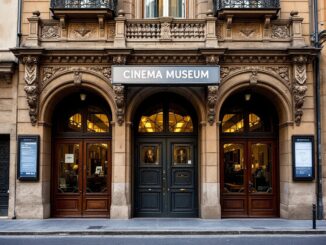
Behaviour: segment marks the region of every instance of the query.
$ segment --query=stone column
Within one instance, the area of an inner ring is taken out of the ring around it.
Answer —
[[[122,1],[118,1],[118,10],[123,9],[127,19],[131,19],[135,18],[135,0],[126,0]]]
[[[212,1],[206,0],[196,0],[196,7],[195,5],[196,13],[195,18],[199,19],[203,19],[206,18],[206,14],[209,9],[213,9]]]
[[[125,22],[126,18],[125,17],[125,13],[121,10],[119,10],[118,15],[119,16],[115,18],[116,24],[115,36],[114,41],[114,47],[117,48],[124,48],[126,47],[125,30]]]
[[[29,24],[29,36],[27,37],[25,45],[31,47],[35,47],[39,46],[39,30],[40,12],[38,11],[34,11],[32,17],[28,18]]]

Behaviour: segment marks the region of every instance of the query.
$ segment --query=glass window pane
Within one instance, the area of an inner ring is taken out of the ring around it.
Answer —
[[[108,169],[108,144],[103,143],[101,144],[87,144],[87,161],[86,175],[87,181],[86,192],[90,193],[99,192],[103,193],[108,191],[107,187]]]
[[[224,167],[224,187],[223,192],[228,193],[228,192],[235,193],[241,193],[245,192],[244,179],[244,168],[245,170],[244,161],[244,148],[242,144],[236,144],[231,143],[223,145]]]
[[[251,145],[251,177],[249,185],[249,191],[253,192],[270,193],[272,192],[272,148],[271,144],[256,143]]]
[[[169,0],[169,15],[173,17],[185,18],[185,0]]]
[[[59,146],[58,173],[58,184],[57,189],[59,193],[78,193],[78,189],[79,157],[79,144],[62,144]]]
[[[243,115],[241,114],[225,114],[222,121],[222,132],[225,133],[240,133],[244,132],[244,122]]]
[[[110,132],[109,131],[109,119],[107,115],[103,113],[101,109],[96,107],[90,107],[88,108],[87,123],[87,132],[98,133]]]
[[[76,113],[72,115],[70,115],[67,117],[64,129],[65,132],[80,132],[82,128],[82,117],[81,113]]]
[[[138,128],[138,132],[149,133],[159,132],[163,132],[163,107],[162,105],[158,105],[158,108],[150,111],[149,113],[144,113],[141,117]]]
[[[169,112],[169,131],[172,132],[178,133],[193,132],[193,123],[191,117],[188,115],[181,115],[173,112]]]
[[[158,17],[158,0],[145,0],[145,18],[153,18]]]

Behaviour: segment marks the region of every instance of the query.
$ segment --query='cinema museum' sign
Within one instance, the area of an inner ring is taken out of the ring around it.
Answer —
[[[220,80],[220,66],[112,66],[112,84],[122,84],[137,85],[142,84],[161,85],[165,85],[192,84],[194,85],[199,84],[218,84]]]

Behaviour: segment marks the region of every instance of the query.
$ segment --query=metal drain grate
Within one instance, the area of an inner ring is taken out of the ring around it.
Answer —
[[[86,229],[99,229],[103,228],[103,226],[90,226]]]

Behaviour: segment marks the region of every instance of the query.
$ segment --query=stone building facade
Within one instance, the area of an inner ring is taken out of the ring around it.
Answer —
[[[8,216],[8,206],[14,206],[14,196],[8,193],[9,185],[9,175],[15,175],[16,147],[17,97],[17,87],[18,81],[17,66],[18,60],[9,49],[16,46],[17,40],[17,28],[18,2],[9,0],[1,2],[0,13],[0,92],[0,160],[0,216]],[[14,181],[10,181],[10,190],[14,190]]]
[[[89,1],[23,0],[22,19],[22,41],[20,46],[11,50],[19,60],[18,83],[12,93],[17,95],[17,109],[1,121],[12,117],[17,131],[10,131],[11,137],[36,135],[40,137],[39,178],[35,181],[18,180],[16,174],[16,144],[11,147],[13,169],[10,174],[10,197],[16,202],[9,202],[9,217],[28,218],[71,217],[108,217],[112,218],[153,217],[198,217],[202,218],[247,217],[279,217],[291,219],[310,219],[312,205],[316,200],[316,179],[305,181],[293,181],[292,164],[292,136],[315,135],[315,90],[313,62],[319,51],[310,42],[312,16],[308,0],[254,1],[217,1],[207,0],[153,1]],[[220,71],[215,83],[207,84],[201,81],[183,84],[174,82],[163,84],[155,80],[145,83],[143,75],[136,76],[137,83],[117,83],[114,79],[115,69],[155,69],[216,68]]]

